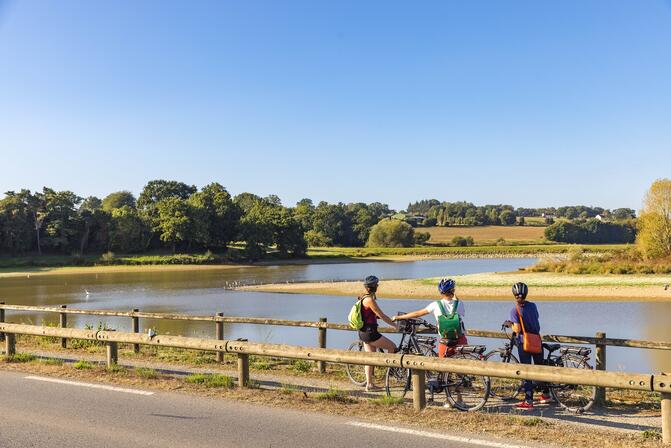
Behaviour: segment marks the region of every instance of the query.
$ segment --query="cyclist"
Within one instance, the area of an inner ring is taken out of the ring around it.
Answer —
[[[376,301],[376,293],[379,284],[379,280],[376,276],[370,275],[365,278],[363,284],[366,293],[361,297],[362,301],[361,312],[364,325],[359,331],[359,338],[364,344],[365,351],[370,352],[374,352],[379,349],[382,349],[392,353],[396,352],[397,348],[394,342],[383,336],[378,331],[378,318],[392,326],[396,325],[379,307]],[[374,384],[374,366],[366,366],[366,392],[383,390],[381,387]]]
[[[441,299],[433,302],[423,309],[391,317],[395,321],[419,317],[432,313],[437,321],[442,314],[452,314],[456,304],[456,312],[460,317],[462,329],[462,335],[455,341],[450,341],[449,346],[447,341],[443,339],[439,334],[440,341],[439,348],[439,356],[444,357],[450,354],[450,350],[451,346],[462,345],[467,345],[467,340],[463,320],[465,313],[465,308],[462,300],[458,299],[455,294],[456,286],[456,282],[451,279],[442,279],[438,285],[438,290],[441,295]]]
[[[533,364],[540,365],[544,364],[542,351],[537,354],[526,352],[523,348],[522,334],[519,315],[520,313],[526,331],[530,333],[539,334],[540,330],[539,313],[535,303],[525,300],[528,294],[528,287],[525,283],[519,282],[512,285],[512,292],[516,300],[516,306],[511,310],[509,323],[512,328],[513,332],[517,334],[516,341],[518,352],[519,362],[526,364],[531,364],[533,359]],[[534,386],[532,380],[525,380],[522,385],[525,393],[525,399],[516,405],[516,408],[522,410],[533,409],[533,402]],[[546,404],[553,401],[549,394],[548,388],[544,386],[539,404]]]

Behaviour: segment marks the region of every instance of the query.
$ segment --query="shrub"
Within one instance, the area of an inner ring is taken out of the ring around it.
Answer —
[[[417,232],[417,230],[414,234],[414,244],[417,245],[421,245],[425,243],[430,239],[431,235],[429,232]]]
[[[470,236],[464,237],[460,236],[457,236],[453,237],[451,242],[453,246],[462,247],[472,246],[474,245],[474,241],[472,237]]]
[[[135,372],[139,377],[147,379],[154,379],[158,377],[156,370],[149,368],[140,367],[135,369]]]
[[[312,363],[308,361],[304,360],[297,360],[292,363],[292,368],[295,370],[299,372],[309,372],[312,368]]]
[[[370,233],[366,247],[411,247],[414,243],[414,229],[408,223],[396,220],[391,219],[381,221],[372,227]]]
[[[94,367],[92,363],[84,360],[80,360],[76,362],[73,365],[74,368],[80,370],[91,369]]]

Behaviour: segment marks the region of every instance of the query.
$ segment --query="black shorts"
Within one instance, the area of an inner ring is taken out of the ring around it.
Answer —
[[[359,332],[359,337],[362,342],[366,343],[375,342],[383,336],[378,332],[378,325],[372,326],[364,326]]]

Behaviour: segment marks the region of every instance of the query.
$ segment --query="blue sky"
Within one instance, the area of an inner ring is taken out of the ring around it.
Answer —
[[[0,191],[47,186],[99,197],[123,188],[138,193],[148,180],[159,178],[180,180],[200,186],[217,180],[234,193],[278,194],[288,206],[304,197],[332,202],[383,201],[400,210],[410,201],[425,198],[533,206],[577,204],[639,208],[644,192],[655,178],[671,177],[671,1],[434,1],[182,1],[0,1]]]

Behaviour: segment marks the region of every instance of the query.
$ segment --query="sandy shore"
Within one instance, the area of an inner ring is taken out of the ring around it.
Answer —
[[[224,270],[253,267],[250,265],[232,265],[126,265],[104,266],[74,267],[65,267],[27,268],[20,270],[0,270],[0,278],[35,276],[91,274],[106,273],[156,272],[173,271],[195,271],[218,270]]]
[[[511,285],[518,281],[525,281],[530,286],[530,298],[543,301],[562,300],[603,301],[671,301],[671,288],[664,290],[664,285],[671,282],[671,276],[589,276],[535,273],[492,273],[467,275],[454,277],[458,285],[457,294],[465,299],[472,300],[512,300]],[[256,285],[241,287],[240,290],[302,294],[335,295],[354,297],[362,293],[361,284],[357,282],[322,282]],[[429,279],[419,280],[388,280],[381,283],[378,296],[382,298],[429,299],[437,299],[436,280]]]

